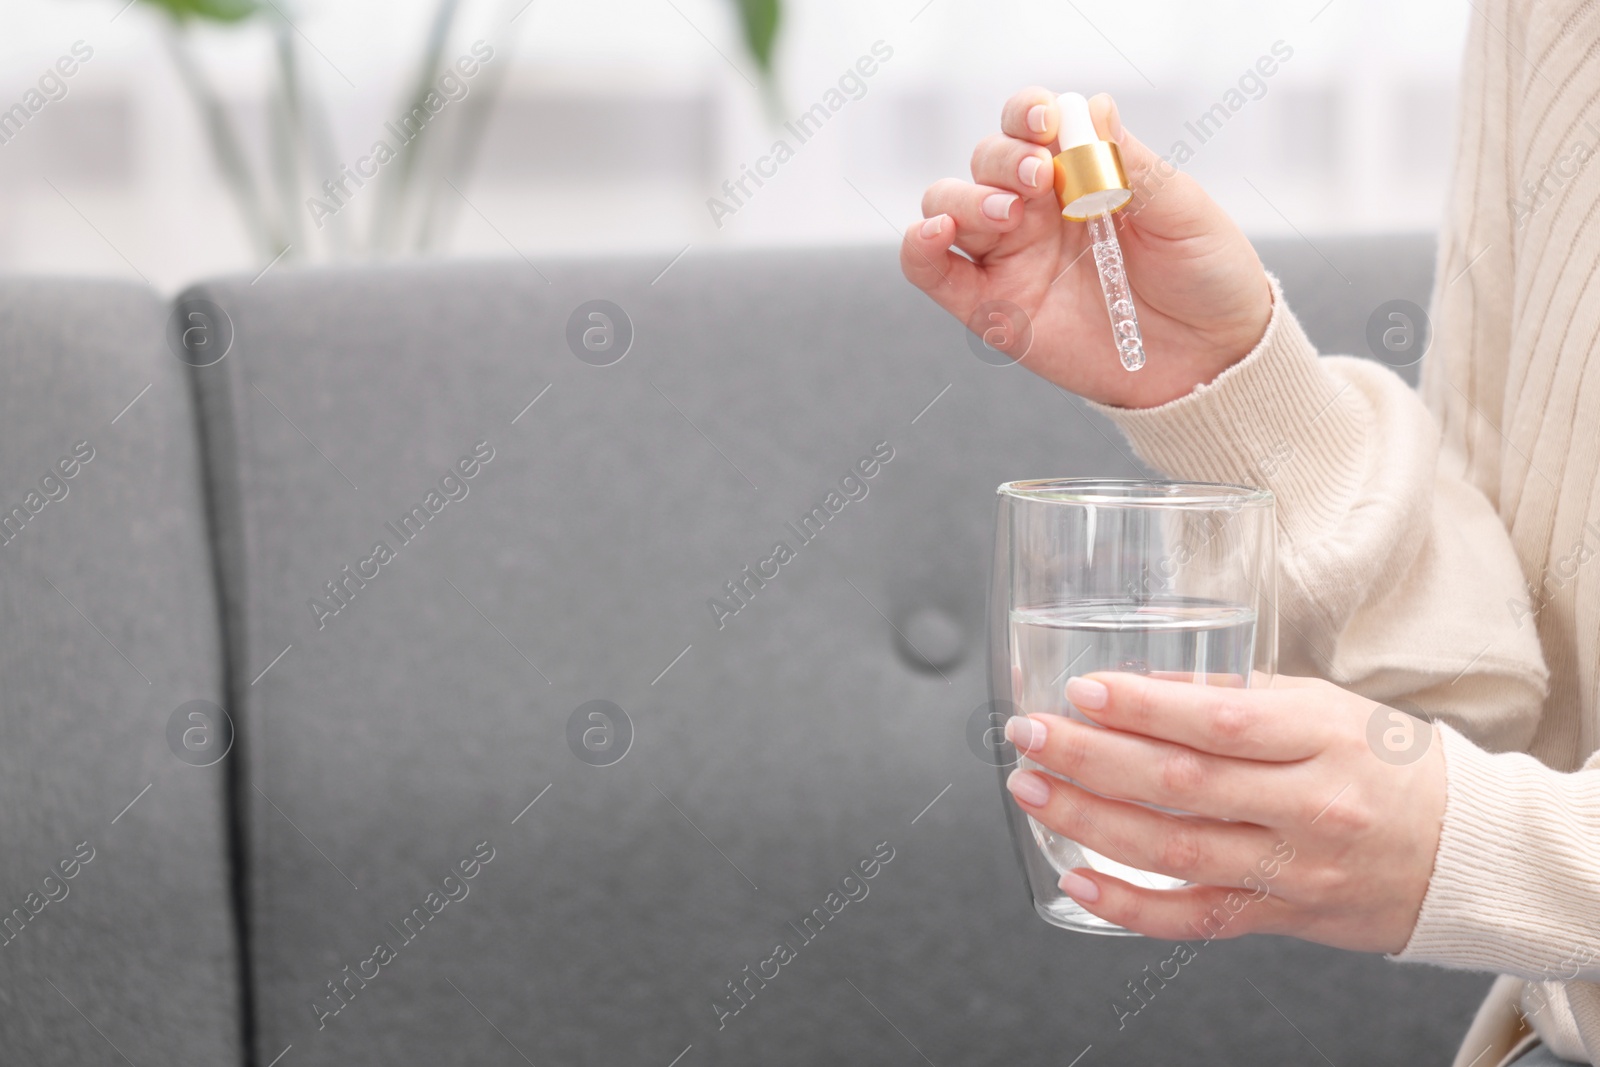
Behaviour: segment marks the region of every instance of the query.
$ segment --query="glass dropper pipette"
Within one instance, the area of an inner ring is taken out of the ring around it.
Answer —
[[[1055,190],[1065,219],[1087,223],[1094,259],[1121,364],[1132,373],[1145,365],[1143,341],[1112,213],[1124,208],[1133,195],[1115,143],[1099,139],[1085,97],[1071,92],[1058,96],[1060,150],[1054,159]]]

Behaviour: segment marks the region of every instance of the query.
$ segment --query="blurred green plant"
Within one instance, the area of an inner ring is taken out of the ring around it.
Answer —
[[[781,11],[780,0],[735,0],[740,14],[746,46],[766,77],[771,75],[773,66],[773,52],[778,30]]]
[[[781,0],[733,0],[738,11],[745,48],[758,65],[762,92],[769,119],[775,123],[780,119],[783,109],[775,69],[774,53],[782,15]]]
[[[221,22],[237,22],[257,12],[261,7],[253,0],[146,0],[152,4],[165,10],[175,19],[199,18]]]
[[[340,167],[325,107],[301,70],[297,32],[279,0],[141,0],[166,14],[164,38],[172,63],[199,114],[213,158],[260,256],[304,258],[309,254],[305,232],[307,195],[319,192],[315,174],[335,175]],[[334,255],[432,251],[443,238],[454,215],[453,202],[443,200],[439,189],[451,179],[463,183],[475,162],[484,133],[511,66],[506,55],[463,102],[459,119],[449,127],[449,146],[438,145],[445,134],[430,123],[400,149],[398,162],[380,173],[376,200],[365,235],[352,234],[349,220],[334,218],[328,228],[328,247]],[[247,151],[236,120],[194,53],[193,30],[197,24],[236,26],[254,20],[263,22],[271,35],[275,61],[275,80],[268,108],[269,124],[266,166],[261,174]],[[781,0],[735,0],[745,47],[759,68],[766,104],[775,116],[778,104],[773,55],[781,20]],[[444,54],[459,10],[459,0],[439,0],[411,77],[402,115],[421,106],[448,65]],[[527,5],[525,0],[502,0],[502,26]],[[419,183],[418,178],[429,170],[435,181]]]

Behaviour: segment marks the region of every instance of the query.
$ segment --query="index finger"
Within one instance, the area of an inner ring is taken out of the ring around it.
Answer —
[[[1066,697],[1091,720],[1103,726],[1177,743],[1205,753],[1270,762],[1290,762],[1310,758],[1327,746],[1333,727],[1325,717],[1300,713],[1305,694],[1292,689],[1254,689],[1158,679],[1132,673],[1105,672],[1068,680]]]
[[[1002,132],[1008,136],[1042,145],[1049,145],[1056,139],[1059,128],[1059,113],[1055,103],[1057,94],[1043,87],[1033,86],[1015,94],[1005,103],[1002,114]]]

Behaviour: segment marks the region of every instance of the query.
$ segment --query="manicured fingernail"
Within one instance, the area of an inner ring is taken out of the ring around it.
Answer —
[[[1100,710],[1106,706],[1108,699],[1108,691],[1105,685],[1097,681],[1081,677],[1073,677],[1066,683],[1066,695],[1069,701],[1078,708],[1088,710]]]
[[[1016,769],[1008,776],[1006,784],[1009,791],[1022,803],[1035,807],[1041,807],[1048,802],[1050,794],[1049,787],[1039,775],[1028,770]]]
[[[1070,870],[1062,876],[1058,883],[1060,889],[1074,899],[1086,903],[1092,903],[1098,900],[1100,893],[1099,889],[1094,882]]]
[[[941,214],[926,219],[921,227],[920,233],[923,238],[931,238],[939,235],[943,229],[947,215]]]
[[[1044,166],[1043,161],[1036,156],[1028,155],[1020,163],[1018,169],[1018,176],[1021,183],[1029,188],[1036,188],[1039,184],[1039,176]]]
[[[1030,107],[1026,117],[1028,128],[1034,132],[1042,134],[1046,131],[1048,114],[1046,105],[1041,104]]]
[[[1020,198],[1014,194],[1002,193],[988,195],[982,202],[982,211],[985,216],[997,221],[1003,221],[1008,218],[1012,205]]]
[[[1023,716],[1013,716],[1006,724],[1005,735],[1022,753],[1030,753],[1043,747],[1047,729],[1036,720]]]

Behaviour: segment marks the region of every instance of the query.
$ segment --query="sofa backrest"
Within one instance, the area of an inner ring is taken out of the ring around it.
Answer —
[[[0,697],[0,1063],[40,1065],[107,1063],[239,1063],[241,985],[231,901],[227,744],[219,716],[224,699],[224,670],[190,380],[163,339],[169,311],[155,294],[139,286],[85,281],[0,279]]]
[[[205,283],[185,296],[232,331],[228,357],[196,371],[218,529],[245,802],[244,869],[259,1062],[292,1045],[296,1065],[456,1061],[731,1063],[1068,1061],[1092,1044],[1097,1062],[1314,1060],[1308,1041],[1337,1062],[1444,1062],[1486,982],[1273,939],[1218,943],[1131,1019],[1114,1008],[1172,946],[1063,934],[1032,915],[1005,833],[995,772],[968,745],[969,724],[985,698],[982,607],[995,485],[1013,477],[1141,473],[1110,426],[1026,371],[981,360],[963,330],[900,279],[890,249],[688,255],[663,272],[667,258],[288,272]],[[1370,311],[1391,297],[1427,302],[1431,241],[1265,245],[1314,339],[1346,351],[1361,349]]]

